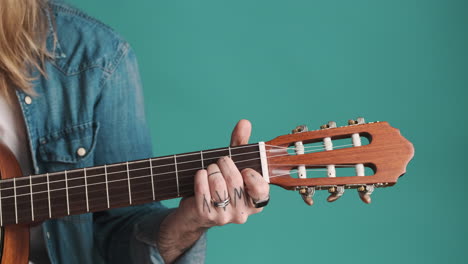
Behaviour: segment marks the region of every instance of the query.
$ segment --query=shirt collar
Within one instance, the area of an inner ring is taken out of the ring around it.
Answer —
[[[51,56],[55,59],[60,59],[65,58],[67,57],[65,53],[64,53],[57,36],[55,21],[54,20],[52,11],[50,6],[48,6],[44,8],[47,20],[48,28],[47,38],[46,42],[46,46],[47,50],[51,53]]]

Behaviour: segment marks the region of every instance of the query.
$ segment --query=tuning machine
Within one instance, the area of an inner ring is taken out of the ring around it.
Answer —
[[[306,204],[310,206],[314,204],[313,198],[312,198],[315,193],[315,188],[311,187],[300,187],[299,190],[299,192],[302,198]]]
[[[308,131],[308,127],[305,125],[300,125],[298,126],[294,129],[292,131],[293,134],[299,133],[306,132]]]

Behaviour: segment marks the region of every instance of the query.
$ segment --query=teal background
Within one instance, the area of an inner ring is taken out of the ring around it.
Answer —
[[[314,129],[331,119],[344,125],[347,119],[363,116],[369,121],[387,120],[415,144],[416,156],[408,167],[406,174],[395,187],[375,190],[372,205],[361,204],[355,191],[349,191],[336,203],[330,204],[325,201],[326,193],[318,193],[314,207],[307,207],[296,193],[272,186],[271,203],[262,214],[252,216],[246,225],[230,225],[209,230],[207,263],[372,263],[465,263],[467,256],[467,175],[462,165],[466,160],[467,141],[462,137],[467,130],[468,40],[468,1],[363,0],[345,1],[243,1],[180,1],[68,0],[72,3],[116,29],[131,43],[139,59],[145,94],[147,114],[153,137],[155,154],[160,155],[224,146],[228,144],[231,129],[238,119],[249,118],[254,124],[252,142],[269,139],[288,132],[297,125],[303,123]]]

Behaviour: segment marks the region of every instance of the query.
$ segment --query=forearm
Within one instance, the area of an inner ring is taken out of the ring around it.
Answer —
[[[160,253],[166,264],[167,263],[172,263],[196,242],[208,228],[198,228],[185,219],[181,219],[175,210],[165,218],[161,224],[159,232],[156,239],[156,243]]]

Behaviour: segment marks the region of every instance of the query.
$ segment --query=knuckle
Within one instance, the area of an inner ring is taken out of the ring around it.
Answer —
[[[225,182],[223,178],[221,177],[212,177],[214,178],[210,180],[210,186],[214,189],[224,189],[225,187]]]
[[[216,222],[216,225],[221,226],[225,225],[229,223],[229,218],[227,216],[223,215],[219,215]]]
[[[239,215],[234,219],[234,223],[239,224],[243,224],[247,222],[248,216],[245,214],[241,214]]]

